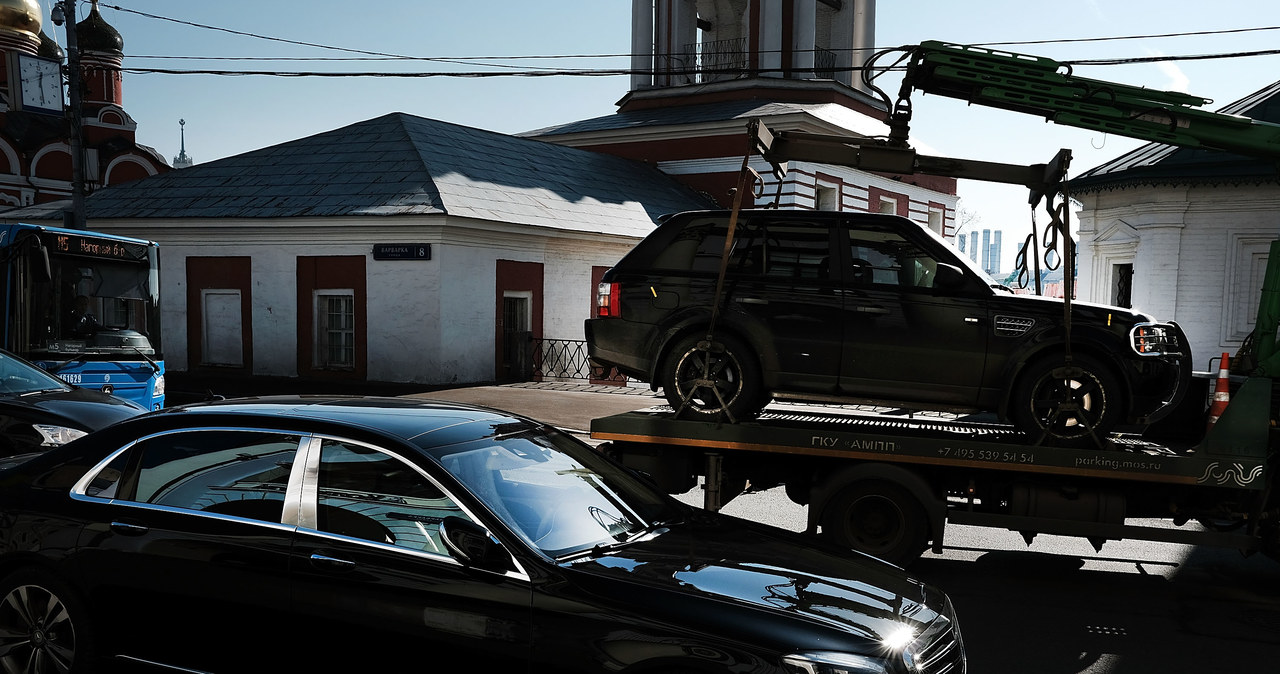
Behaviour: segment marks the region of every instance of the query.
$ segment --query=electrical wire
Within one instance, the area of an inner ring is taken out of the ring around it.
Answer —
[[[264,35],[163,16],[110,4],[98,3],[102,7],[155,20],[261,40],[361,55],[357,57],[217,57],[138,55],[129,58],[224,61],[372,61],[376,60],[436,63],[454,65],[481,63],[486,67],[504,70],[496,72],[336,72],[314,71],[250,71],[215,69],[188,69],[127,67],[119,70],[137,74],[308,77],[388,77],[406,78],[455,77],[461,78],[574,76],[591,77],[661,74],[656,71],[626,68],[608,69],[572,69],[550,67],[526,66],[522,69],[513,64],[494,61],[631,58],[630,54],[422,57],[350,48]],[[976,46],[1036,45],[1202,36],[1280,30],[1280,26],[1139,35],[1028,41],[972,43]],[[1072,66],[1102,66],[1179,61],[1239,58],[1280,54],[1280,49],[1231,53],[1072,60],[1060,62]],[[901,60],[888,67],[877,67],[872,60],[867,65],[838,69],[842,72],[863,72],[863,78],[869,85],[879,74],[902,71]],[[710,75],[754,75],[782,71],[755,69],[700,69],[699,73]],[[905,48],[877,49],[877,57]]]

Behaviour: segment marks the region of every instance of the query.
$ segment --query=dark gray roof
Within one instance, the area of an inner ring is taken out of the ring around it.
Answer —
[[[309,137],[96,191],[85,201],[90,219],[272,218],[419,215],[439,214],[570,230],[643,235],[652,229],[652,219],[667,213],[714,206],[711,201],[650,166],[617,157],[403,114],[394,113]],[[49,217],[48,207],[29,207],[0,213],[7,220]]]
[[[1070,181],[1071,189],[1076,191],[1136,184],[1241,183],[1251,183],[1276,180],[1278,167],[1275,161],[1214,150],[1178,147],[1162,143],[1149,143],[1087,171]],[[1246,117],[1263,122],[1280,123],[1280,82],[1276,82],[1222,108],[1218,112]]]
[[[704,123],[742,120],[744,129],[747,121],[753,118],[800,114],[807,115],[863,135],[878,135],[888,132],[883,123],[843,105],[832,103],[789,103],[755,99],[729,101],[683,106],[667,106],[621,112],[608,115],[525,132],[517,135],[525,137],[552,137],[572,134],[658,127],[672,127]]]

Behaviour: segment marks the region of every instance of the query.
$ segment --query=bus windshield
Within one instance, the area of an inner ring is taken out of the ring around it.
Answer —
[[[50,276],[48,280],[36,278],[29,286],[32,314],[17,336],[25,345],[21,350],[36,354],[89,356],[95,354],[125,354],[159,359],[160,353],[158,290],[158,258],[155,247],[146,242],[46,231],[39,234],[48,252]]]

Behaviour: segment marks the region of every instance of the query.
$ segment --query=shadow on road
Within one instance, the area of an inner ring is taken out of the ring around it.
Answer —
[[[1234,551],[1196,550],[1178,565],[1139,559],[1092,558],[1025,551],[986,551],[974,561],[925,556],[910,568],[913,573],[949,592],[956,606],[969,655],[971,672],[1035,672],[1039,674],[1182,672],[1244,672],[1272,670],[1280,639],[1280,564],[1259,555],[1244,560]]]

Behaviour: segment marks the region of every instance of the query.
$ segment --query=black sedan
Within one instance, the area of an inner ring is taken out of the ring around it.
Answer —
[[[443,667],[516,672],[965,672],[964,650],[948,597],[892,566],[788,532],[687,507],[567,434],[521,417],[489,409],[410,398],[289,397],[210,402],[142,415],[0,471],[0,672],[95,671],[107,665],[157,665],[189,671],[426,671]]]
[[[73,386],[7,351],[0,350],[0,458],[37,451],[60,445],[117,421],[144,413],[144,408],[132,402],[98,391]]]

